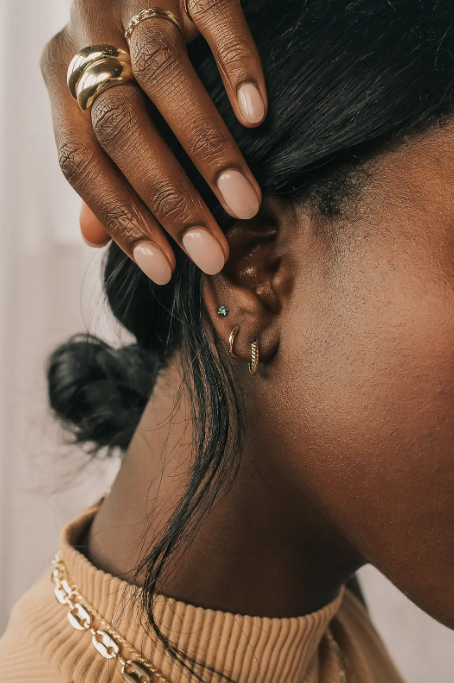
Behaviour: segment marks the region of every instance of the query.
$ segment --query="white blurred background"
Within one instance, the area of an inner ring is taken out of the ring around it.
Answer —
[[[86,466],[83,454],[64,443],[63,434],[53,423],[47,407],[45,376],[46,358],[55,345],[74,333],[86,330],[111,336],[116,334],[102,301],[99,276],[102,253],[85,246],[80,237],[78,225],[79,200],[66,183],[58,168],[46,91],[39,70],[39,56],[46,41],[65,24],[69,10],[70,0],[0,0],[0,238],[0,635],[6,626],[11,607],[39,574],[47,569],[56,550],[59,531],[64,523],[98,497],[108,486],[115,472],[117,464],[96,463]],[[413,605],[373,568],[367,566],[360,575],[373,618],[408,683],[452,683],[454,676],[454,633],[439,625]]]

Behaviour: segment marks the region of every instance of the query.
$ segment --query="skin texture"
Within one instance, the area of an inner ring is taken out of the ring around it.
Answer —
[[[246,408],[246,435],[241,469],[232,490],[218,504],[171,576],[158,588],[166,594],[201,606],[272,617],[296,616],[314,610],[332,598],[349,575],[365,562],[371,562],[424,610],[453,629],[454,625],[454,593],[452,574],[454,563],[454,419],[454,125],[450,123],[406,140],[368,164],[369,178],[359,202],[347,209],[344,216],[329,223],[303,207],[295,208],[278,198],[266,198],[258,218],[236,225],[227,236],[232,256],[222,273],[204,280],[206,312],[226,346],[231,327],[242,325],[234,347],[237,359],[231,361]],[[177,356],[156,387],[111,493],[94,521],[89,537],[89,555],[100,567],[127,576],[175,505],[190,462],[191,423],[184,396],[169,423],[174,396],[182,380]],[[247,365],[252,340],[259,338],[262,365],[259,376],[249,376]],[[216,316],[221,303],[231,309],[227,319]]]
[[[265,84],[259,56],[239,3],[235,0],[188,0],[191,21],[183,9],[183,0],[168,0],[158,3],[162,9],[172,12],[183,29],[184,37],[173,22],[160,18],[149,19],[138,24],[128,44],[124,35],[130,20],[149,5],[137,0],[74,0],[68,25],[49,42],[42,55],[41,66],[51,101],[55,135],[61,169],[68,181],[85,202],[81,217],[81,232],[90,246],[103,246],[111,236],[133,261],[135,247],[144,242],[153,245],[154,255],[145,268],[138,263],[150,278],[161,284],[163,267],[175,269],[175,255],[165,232],[169,234],[205,273],[219,272],[228,257],[228,245],[220,228],[173,155],[158,134],[146,106],[148,99],[155,105],[226,211],[236,218],[249,218],[257,213],[261,199],[260,189],[232,137],[199,79],[187,53],[186,44],[200,34],[206,39],[213,53],[235,114],[244,126],[255,127],[265,119],[267,102]],[[82,112],[69,92],[66,81],[68,66],[76,53],[87,46],[108,44],[130,52],[135,83],[120,84],[96,97],[90,112]],[[191,253],[184,240],[187,231],[195,228],[207,230],[213,238],[206,246],[203,258],[198,258],[200,252]],[[236,187],[223,187],[219,180],[232,171],[238,172]],[[159,278],[155,277],[153,265],[159,252]]]

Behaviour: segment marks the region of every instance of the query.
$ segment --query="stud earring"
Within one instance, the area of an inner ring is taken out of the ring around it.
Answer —
[[[218,309],[218,316],[223,317],[227,317],[229,314],[229,310],[227,306],[223,305]]]
[[[256,375],[259,370],[259,364],[260,358],[258,341],[256,339],[251,345],[251,360],[249,364],[249,371],[251,375]]]
[[[234,343],[237,335],[240,329],[240,326],[235,326],[231,331],[229,337],[229,354],[232,358],[236,358],[236,356],[233,350]]]

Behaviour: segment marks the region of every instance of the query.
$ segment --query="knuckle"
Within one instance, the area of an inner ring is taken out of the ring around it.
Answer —
[[[148,34],[140,37],[138,41],[134,44],[133,56],[134,70],[137,80],[147,86],[157,85],[162,81],[168,81],[179,65],[179,49],[171,36],[160,29],[152,27],[152,35]]]
[[[58,150],[58,158],[60,167],[66,179],[73,187],[77,187],[88,175],[91,167],[92,157],[86,145],[76,140],[65,139],[60,142]]]
[[[58,67],[66,66],[65,61],[65,54],[67,42],[67,32],[66,27],[58,33],[44,46],[40,59],[40,64],[41,72],[46,82],[50,75]]]
[[[136,212],[133,207],[123,204],[121,205],[114,205],[105,211],[103,222],[110,236],[115,240],[123,243],[131,243],[138,238],[138,217]]]
[[[239,70],[244,71],[246,65],[249,64],[254,55],[252,48],[245,41],[235,37],[222,42],[221,43],[218,49],[218,55],[221,61],[230,68],[235,68]]]
[[[214,8],[219,7],[220,2],[217,0],[188,0],[188,8],[191,16],[195,19],[202,19],[206,14],[211,12]]]
[[[198,122],[197,128],[190,131],[189,156],[200,157],[207,161],[212,162],[221,158],[224,154],[227,142],[225,136],[219,128],[213,126],[211,122],[204,123]]]
[[[187,212],[188,206],[188,200],[180,190],[168,184],[160,184],[153,187],[152,196],[149,202],[150,209],[160,223],[165,224],[174,223],[178,222],[184,224],[184,216]]]
[[[130,140],[134,133],[135,119],[133,111],[134,105],[132,101],[125,92],[121,92],[123,88],[113,88],[95,100],[92,109],[92,122],[95,134],[103,148],[107,151],[119,148],[127,139]]]

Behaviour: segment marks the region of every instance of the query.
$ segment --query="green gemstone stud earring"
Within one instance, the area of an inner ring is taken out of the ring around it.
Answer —
[[[229,311],[228,307],[223,305],[218,310],[218,315],[221,317],[226,317],[229,315]]]

